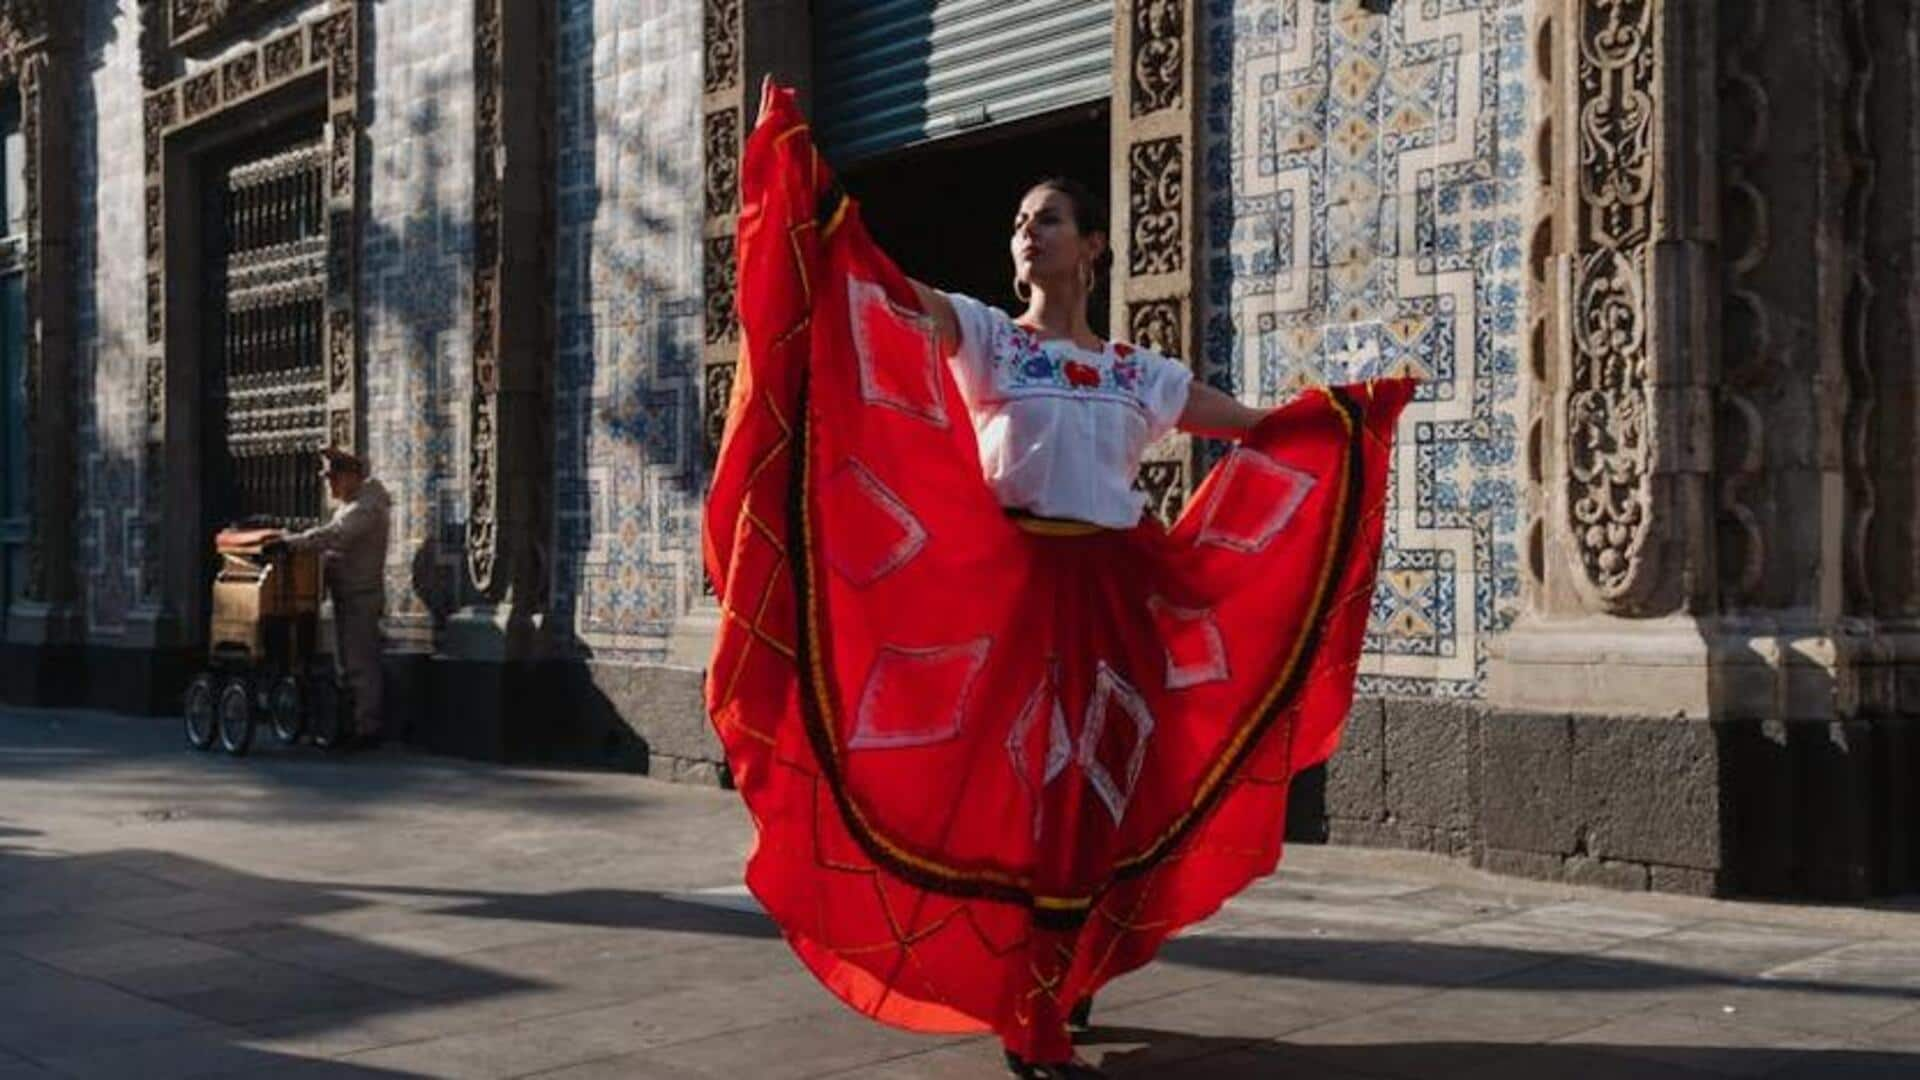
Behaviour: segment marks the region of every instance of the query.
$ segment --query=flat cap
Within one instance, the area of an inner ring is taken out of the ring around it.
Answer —
[[[349,473],[364,476],[368,473],[366,462],[361,457],[338,447],[330,446],[318,451],[322,464],[322,475],[330,475],[341,473]]]

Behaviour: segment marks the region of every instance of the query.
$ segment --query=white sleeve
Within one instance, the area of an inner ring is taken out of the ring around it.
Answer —
[[[945,293],[955,312],[960,334],[960,340],[948,363],[969,400],[977,400],[990,396],[996,339],[1004,333],[1004,326],[1011,324],[1011,318],[1000,310],[961,293]]]
[[[1185,364],[1169,359],[1154,351],[1136,348],[1135,354],[1141,362],[1141,399],[1148,413],[1151,427],[1150,439],[1157,439],[1174,429],[1187,404],[1194,374]]]

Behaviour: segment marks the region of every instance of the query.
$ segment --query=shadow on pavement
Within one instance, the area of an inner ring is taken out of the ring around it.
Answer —
[[[1172,939],[1163,946],[1158,958],[1166,963],[1251,975],[1284,973],[1335,982],[1422,987],[1453,987],[1496,984],[1501,990],[1555,992],[1590,991],[1642,992],[1687,987],[1750,986],[1770,991],[1920,1000],[1920,987],[1743,975],[1599,953],[1565,953],[1494,946],[1399,940],[1254,937],[1198,933]]]
[[[1104,1044],[1140,1044],[1139,1048],[1106,1053],[1098,1062],[1113,1077],[1226,1080],[1362,1080],[1368,1078],[1472,1077],[1481,1080],[1700,1080],[1731,1075],[1764,1076],[1778,1080],[1909,1080],[1920,1073],[1920,1056],[1856,1049],[1798,1049],[1728,1046],[1681,1046],[1569,1042],[1538,1044],[1449,1041],[1333,1045],[1286,1041],[1195,1037],[1157,1029],[1095,1027],[1081,1044],[1092,1050]]]
[[[595,928],[677,930],[771,940],[782,937],[776,926],[764,915],[732,905],[701,903],[653,891],[602,888],[570,890],[543,894],[529,894],[407,886],[343,884],[337,887],[368,894],[384,894],[462,902],[459,906],[434,908],[441,914],[487,919],[556,923]]]
[[[252,751],[245,758],[189,750],[178,718],[129,717],[102,713],[7,708],[0,711],[0,782],[99,782],[101,799],[128,804],[136,811],[159,804],[209,819],[321,813],[336,821],[362,816],[379,804],[431,801],[439,807],[510,807],[571,817],[642,814],[656,803],[639,783],[614,792],[582,789],[575,770],[550,772],[410,753],[395,746],[368,754],[337,755],[306,745],[283,748],[265,728],[256,733]],[[167,763],[166,774],[129,767],[150,761]],[[484,775],[486,784],[472,783],[474,775]]]

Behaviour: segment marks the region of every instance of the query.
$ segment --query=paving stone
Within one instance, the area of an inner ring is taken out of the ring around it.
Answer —
[[[1565,1040],[1587,1046],[1605,1047],[1609,1052],[1733,1076],[1761,1076],[1794,1064],[1808,1052],[1823,1053],[1846,1049],[1840,1040],[1790,1031],[1784,1031],[1761,1024],[1731,1024],[1691,1016],[1647,1013],[1630,1016],[1579,1032]]]
[[[826,1075],[848,1069],[880,1064],[938,1046],[943,1040],[882,1027],[845,1012],[749,1027],[701,1039],[669,1044],[649,1052],[648,1063],[686,1069],[691,1074],[718,1077],[747,1076],[772,1080]]]
[[[1848,943],[1844,938],[1788,927],[1771,927],[1758,924],[1708,920],[1694,923],[1662,934],[1625,941],[1605,949],[1600,955],[1733,975],[1757,975],[1769,969],[1827,952]]]
[[[42,1054],[38,1062],[67,1077],[106,1079],[137,1076],[143,1080],[178,1080],[182,1078],[240,1074],[277,1075],[279,1068],[289,1062],[288,1057],[243,1046],[220,1033],[193,1034],[100,1047],[78,1044],[61,1051]]]

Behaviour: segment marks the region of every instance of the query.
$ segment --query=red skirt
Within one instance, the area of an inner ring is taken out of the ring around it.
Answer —
[[[776,94],[750,139],[744,165],[738,284],[745,343],[705,520],[705,557],[725,615],[706,684],[710,714],[759,833],[746,881],[815,975],[856,1010],[888,1023],[929,1032],[994,1031],[1026,1058],[1057,1061],[1071,1053],[1062,1019],[1075,1001],[1150,959],[1162,941],[1277,865],[1290,777],[1332,753],[1348,708],[1374,581],[1392,429],[1412,385],[1397,379],[1310,393],[1270,415],[1211,472],[1170,531],[1149,520],[1128,531],[1008,516],[985,483],[965,410],[908,282],[871,242],[850,202],[840,198],[788,95]]]

